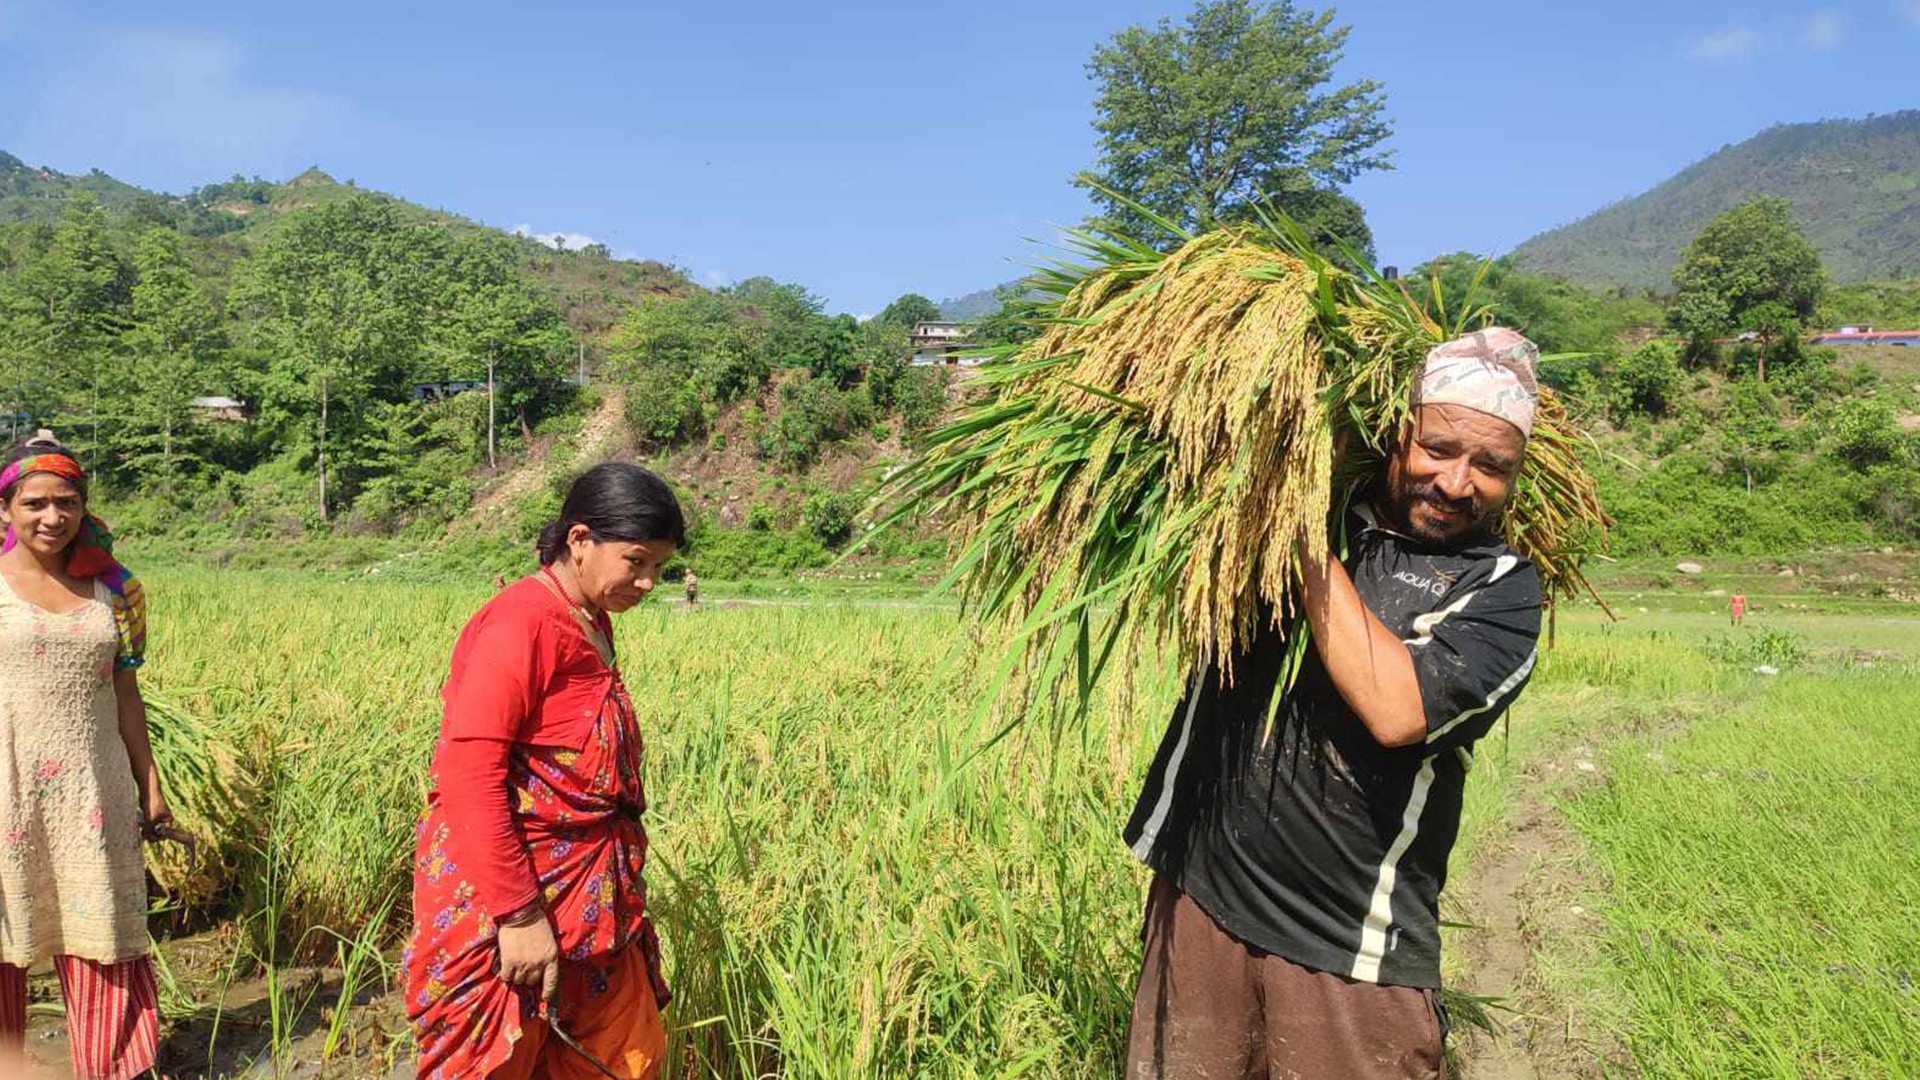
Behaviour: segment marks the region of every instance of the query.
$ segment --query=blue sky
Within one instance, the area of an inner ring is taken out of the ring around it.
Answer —
[[[150,4],[0,0],[0,148],[70,173],[97,167],[130,182],[176,192],[238,172],[282,180],[308,166],[506,228],[599,239],[621,254],[671,261],[711,285],[761,273],[806,284],[840,310],[867,315],[907,290],[947,298],[1008,279],[1043,251],[1026,242],[1088,212],[1067,178],[1095,158],[1085,61],[1093,46],[1127,24],[1183,17],[1190,4],[1136,0],[941,3],[495,3]],[[1406,266],[1443,250],[1504,251],[1537,232],[1643,190],[1690,162],[1772,124],[1920,107],[1920,0],[1545,3],[1509,0],[1463,5],[1395,1],[1340,4],[1339,19],[1353,27],[1342,75],[1385,83],[1397,168],[1355,182],[1385,262]]]

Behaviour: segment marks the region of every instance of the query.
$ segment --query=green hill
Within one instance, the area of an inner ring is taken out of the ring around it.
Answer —
[[[1607,207],[1583,219],[1532,238],[1513,251],[1515,262],[1587,285],[1665,289],[1682,249],[1713,217],[1758,194],[1785,197],[1833,279],[1841,283],[1920,274],[1920,109],[1860,119],[1776,125],[1741,143],[1726,146],[1645,193]]]
[[[0,149],[0,222],[52,221],[58,219],[68,194],[81,189],[91,191],[110,212],[127,213],[143,197],[156,197],[151,193],[117,180],[96,169],[83,176],[68,175],[45,167],[29,166],[11,154]]]
[[[50,225],[59,219],[69,195],[81,190],[93,193],[110,217],[166,225],[186,236],[196,271],[216,294],[222,293],[232,268],[292,212],[365,194],[391,203],[411,222],[440,226],[455,234],[492,228],[461,216],[339,181],[315,166],[282,183],[235,175],[229,181],[204,185],[182,196],[130,186],[96,169],[84,175],[65,174],[43,166],[32,166],[0,149],[0,225]],[[534,239],[519,237],[526,272],[561,311],[576,332],[595,339],[607,332],[623,309],[645,295],[682,295],[699,289],[679,271],[655,260],[616,260],[602,248],[562,251]]]

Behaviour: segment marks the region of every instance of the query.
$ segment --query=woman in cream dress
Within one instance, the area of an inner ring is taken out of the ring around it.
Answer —
[[[0,1075],[7,1055],[18,1059],[24,1035],[27,971],[52,962],[65,995],[73,1075],[91,1080],[123,1080],[151,1069],[158,1049],[157,991],[148,953],[146,886],[142,842],[171,828],[147,736],[145,710],[134,673],[143,659],[145,612],[139,583],[111,556],[110,536],[86,511],[87,478],[74,458],[48,439],[16,448],[0,471],[0,517],[7,529],[0,557]]]

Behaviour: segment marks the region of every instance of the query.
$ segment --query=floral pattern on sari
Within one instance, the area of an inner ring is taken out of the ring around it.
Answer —
[[[663,1007],[670,998],[662,976],[657,935],[647,917],[643,872],[648,840],[639,819],[645,808],[641,776],[641,742],[631,704],[616,674],[610,677],[607,696],[585,745],[579,750],[514,742],[508,758],[508,801],[516,828],[526,846],[563,961],[558,1005],[562,1018],[582,1000],[606,992],[608,959],[628,947],[642,948],[657,1000]],[[483,1077],[508,1061],[529,1020],[539,1016],[538,992],[510,985],[495,975],[497,924],[478,901],[447,843],[450,831],[436,776],[427,811],[417,825],[414,883],[414,930],[405,956],[406,1004],[419,1048],[418,1075],[425,1080]]]

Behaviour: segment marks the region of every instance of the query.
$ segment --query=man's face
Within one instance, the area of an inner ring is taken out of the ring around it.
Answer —
[[[1417,539],[1438,546],[1455,546],[1494,532],[1508,500],[1526,445],[1520,431],[1505,420],[1452,403],[1420,406],[1399,450],[1389,459],[1387,478],[1387,509],[1398,529]]]

